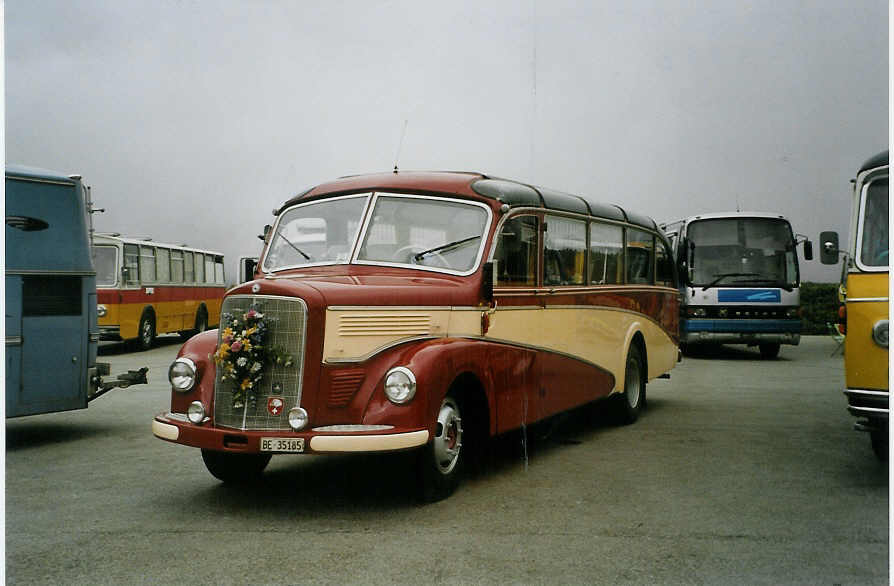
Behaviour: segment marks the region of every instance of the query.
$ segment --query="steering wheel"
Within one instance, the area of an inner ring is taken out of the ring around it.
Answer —
[[[438,263],[434,265],[430,265],[416,259],[415,255],[426,250],[424,247],[413,244],[400,247],[392,256],[392,260],[396,262],[426,266],[434,266],[440,268],[452,269],[449,263],[439,252],[431,252],[425,255],[424,259],[433,259]]]

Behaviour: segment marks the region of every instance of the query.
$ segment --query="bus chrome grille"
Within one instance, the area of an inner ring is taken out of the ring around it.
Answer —
[[[289,366],[267,364],[264,368],[264,375],[255,391],[256,403],[246,401],[244,406],[234,408],[232,394],[233,382],[221,380],[221,368],[216,371],[214,399],[214,419],[215,425],[245,430],[289,430],[287,414],[290,408],[300,405],[306,329],[307,307],[302,299],[259,295],[235,295],[224,299],[221,310],[221,314],[243,315],[253,306],[263,315],[268,328],[267,345],[280,347],[292,356],[293,365]],[[282,407],[268,410],[268,402],[277,397],[282,399]],[[227,324],[221,323],[218,335],[218,347],[221,340],[221,333]]]

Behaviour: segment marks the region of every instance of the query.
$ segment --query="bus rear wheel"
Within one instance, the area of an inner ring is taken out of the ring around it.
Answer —
[[[759,344],[759,348],[760,354],[763,359],[772,359],[777,357],[780,351],[780,343],[767,343],[765,344]]]
[[[201,449],[202,457],[208,471],[216,478],[226,483],[247,483],[259,478],[271,459],[271,454],[255,454],[231,453],[213,450]]]
[[[615,398],[615,406],[616,420],[622,424],[630,424],[636,421],[645,405],[646,395],[646,380],[644,362],[641,349],[637,344],[632,344],[629,350],[625,367],[624,391]]]

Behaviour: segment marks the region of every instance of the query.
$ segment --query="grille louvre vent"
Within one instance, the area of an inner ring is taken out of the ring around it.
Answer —
[[[351,400],[360,387],[364,379],[365,373],[362,369],[353,369],[332,374],[328,405],[332,407],[345,407]]]
[[[338,332],[340,336],[396,336],[425,335],[430,333],[431,327],[431,315],[422,313],[391,313],[386,315],[366,314],[353,314],[340,316]]]

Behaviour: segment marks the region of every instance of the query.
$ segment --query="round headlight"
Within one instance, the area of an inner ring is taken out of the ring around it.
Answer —
[[[414,374],[408,369],[404,367],[395,367],[386,374],[384,388],[386,395],[390,401],[396,404],[403,404],[408,402],[414,397],[416,390],[416,380]]]
[[[100,304],[100,305],[97,306],[97,313],[98,317],[102,317],[106,316],[107,312],[107,310],[106,306]]]
[[[293,407],[288,413],[288,421],[291,428],[296,431],[303,429],[307,425],[308,419],[308,414],[302,407]]]
[[[174,390],[180,392],[186,392],[192,389],[196,380],[196,365],[190,358],[180,357],[175,360],[169,368],[169,380]]]
[[[877,322],[874,324],[872,332],[872,337],[876,344],[887,349],[889,345],[889,320],[885,319]]]
[[[188,406],[187,413],[187,418],[194,424],[198,424],[202,423],[205,417],[205,409],[203,405],[200,401],[194,401]]]

